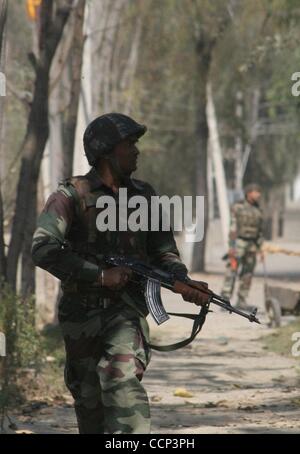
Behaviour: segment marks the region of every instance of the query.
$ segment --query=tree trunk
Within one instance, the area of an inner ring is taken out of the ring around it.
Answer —
[[[251,113],[249,123],[249,137],[250,139],[248,143],[246,144],[243,156],[242,165],[242,180],[246,173],[248,163],[251,152],[254,147],[255,143],[257,139],[258,131],[259,109],[260,97],[261,93],[259,88],[255,88],[251,100]]]
[[[198,83],[196,87],[196,129],[195,133],[196,137],[197,156],[196,161],[196,195],[200,195],[205,197],[204,212],[204,236],[203,241],[194,243],[192,258],[192,271],[205,271],[205,254],[206,236],[209,219],[208,189],[207,174],[208,139],[207,104],[207,90],[209,79],[209,75],[214,48],[226,29],[230,21],[227,9],[225,9],[218,18],[218,24],[215,33],[210,33],[209,27],[205,25],[205,19],[201,12],[200,5],[196,2],[191,2],[195,8],[193,13],[198,17],[194,23],[195,49],[197,61],[197,72],[199,76]]]
[[[71,11],[72,0],[68,0],[58,5],[55,10],[55,14],[53,14],[54,7],[53,0],[49,0],[46,2],[42,2],[41,11],[41,20],[39,40],[39,46],[40,54],[35,63],[36,76],[33,99],[29,116],[26,135],[22,147],[22,158],[20,175],[17,190],[16,208],[13,220],[11,235],[7,260],[7,279],[10,286],[14,291],[16,288],[16,280],[18,261],[23,245],[25,228],[28,214],[31,210],[31,201],[35,200],[34,194],[36,190],[41,162],[44,150],[49,135],[48,116],[49,74],[52,61],[63,32],[64,27]]]
[[[86,0],[80,0],[77,8],[74,26],[74,36],[71,51],[71,59],[69,65],[69,69],[71,81],[70,100],[69,104],[63,116],[64,119],[63,124],[63,173],[62,178],[66,178],[72,175],[76,127],[81,85],[81,76],[83,55],[84,37],[83,33],[84,13]]]
[[[5,252],[4,229],[4,214],[1,183],[2,174],[0,172],[0,276],[6,277],[6,261]],[[7,9],[8,5],[7,0],[2,0],[0,6],[0,71],[2,71],[4,66],[2,63],[4,62],[3,54],[5,54],[4,43],[5,28],[6,24],[7,14]],[[2,137],[3,119],[4,105],[4,101],[1,100],[0,107],[0,138]],[[0,146],[1,149],[2,140]]]
[[[60,179],[71,175],[72,171],[73,157],[74,139],[81,79],[81,71],[83,40],[83,21],[85,4],[86,0],[79,0],[74,16],[74,25],[72,22],[72,45],[67,43],[69,60],[70,60],[69,67],[61,68],[57,65],[59,73],[56,77],[62,78],[62,73],[66,70],[70,72],[71,86],[69,94],[68,92],[69,104],[66,109],[65,115],[59,109],[55,114],[54,120],[58,121],[58,131],[54,130],[54,135],[62,132],[64,145],[64,150],[54,149],[55,157],[60,157],[63,162],[59,162],[60,168],[57,175],[57,168],[53,169],[56,174]],[[34,194],[31,201],[29,219],[24,236],[24,243],[22,253],[22,274],[21,285],[22,297],[25,298],[35,291],[35,267],[32,260],[31,251],[32,236],[36,226],[37,212],[37,200],[35,186],[31,189]],[[64,58],[59,54],[60,60],[64,67]],[[53,94],[58,99],[58,93]],[[62,49],[63,54],[66,49]],[[50,136],[53,132],[51,128]],[[55,103],[60,106],[59,102]]]
[[[205,271],[205,247],[206,235],[208,224],[208,193],[207,170],[208,135],[208,130],[207,115],[206,111],[207,107],[207,88],[212,52],[213,47],[212,43],[206,42],[204,36],[198,40],[196,48],[197,56],[197,71],[199,75],[198,83],[196,87],[196,129],[195,133],[196,137],[196,147],[197,153],[195,170],[196,174],[196,195],[205,197],[204,224],[204,239],[200,242],[196,242],[193,247],[191,271]]]

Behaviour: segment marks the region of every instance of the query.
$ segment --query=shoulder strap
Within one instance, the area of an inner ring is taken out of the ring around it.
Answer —
[[[97,236],[96,221],[96,209],[95,205],[90,203],[91,195],[91,189],[90,182],[87,178],[83,177],[73,177],[68,180],[69,186],[68,186],[77,203],[76,202],[77,210],[77,214],[85,220],[86,226],[88,230],[88,243],[91,250],[96,241]]]
[[[163,352],[167,352],[176,350],[184,347],[190,344],[196,337],[200,332],[205,321],[207,313],[209,312],[209,305],[204,305],[201,309],[199,314],[172,313],[167,313],[170,315],[187,318],[194,320],[191,334],[189,338],[183,340],[176,343],[164,346],[159,346],[148,343],[149,347],[155,350]]]
[[[83,177],[73,177],[69,179],[68,178],[67,183],[69,188],[76,201],[78,202],[79,206],[83,212],[87,210],[86,202],[86,198],[88,194],[89,194],[91,190],[89,180]]]

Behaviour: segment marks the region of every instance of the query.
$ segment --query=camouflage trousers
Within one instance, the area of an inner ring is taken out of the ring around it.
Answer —
[[[230,260],[227,261],[226,270],[222,293],[223,297],[230,299],[232,296],[237,278],[237,276],[239,277],[238,300],[237,306],[245,307],[247,303],[247,299],[251,285],[254,271],[256,264],[256,260],[257,248],[255,242],[238,239],[236,247],[238,266],[237,270],[232,270]]]
[[[147,394],[141,383],[144,372],[150,360],[150,352],[145,340],[148,335],[148,326],[145,318],[141,317],[132,309],[116,303],[106,309],[86,309],[79,296],[64,295],[61,300],[59,308],[59,319],[64,338],[66,351],[65,382],[75,401],[75,409],[80,434],[129,434],[150,433],[150,412]]]

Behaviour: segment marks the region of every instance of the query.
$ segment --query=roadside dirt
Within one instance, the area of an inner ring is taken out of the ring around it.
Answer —
[[[267,327],[263,306],[263,280],[256,278],[249,298],[259,308],[259,315],[262,325],[252,324],[238,316],[225,313],[216,308],[214,313],[208,315],[207,320],[199,337],[190,347],[170,354],[155,353],[149,372],[145,381],[152,403],[153,429],[154,433],[267,433],[300,433],[300,407],[299,376],[297,372],[298,363],[295,358],[280,356],[265,349],[261,338],[272,331]],[[154,335],[164,330],[161,343],[175,340],[182,334],[189,334],[188,323],[174,319],[163,327],[152,329]],[[196,278],[206,279],[212,288],[218,289],[221,285],[221,278],[217,276],[200,276]],[[173,395],[176,388],[185,388],[193,394],[192,398],[177,397]],[[171,308],[179,311],[178,304],[182,305],[180,301]],[[166,306],[173,305],[166,301],[171,297],[165,295]]]
[[[209,314],[200,336],[189,346],[179,351],[168,353],[153,353],[152,360],[144,379],[144,384],[148,392],[152,411],[152,433],[171,434],[190,434],[211,433],[215,434],[260,433],[300,433],[300,425],[299,360],[290,356],[281,356],[267,350],[261,340],[263,336],[273,331],[267,327],[263,306],[263,284],[261,278],[256,278],[249,298],[258,308],[262,325],[251,324],[246,319],[219,311],[215,306],[214,313]],[[19,431],[27,430],[36,433],[77,433],[72,401],[67,392],[63,403],[39,405],[20,415],[12,415]],[[172,317],[172,320],[157,328],[154,323],[150,323],[154,343],[169,344],[190,334],[191,322]],[[167,309],[171,311],[196,311],[196,308],[183,302],[181,298],[168,292],[163,292],[163,299]],[[222,277],[217,275],[198,275],[194,278],[207,280],[213,289],[220,290]],[[193,397],[178,397],[173,394],[179,388],[185,388]]]

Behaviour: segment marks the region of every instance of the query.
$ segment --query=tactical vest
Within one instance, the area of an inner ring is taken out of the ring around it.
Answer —
[[[148,261],[148,256],[146,248],[146,238],[147,232],[143,232],[117,231],[112,231],[100,232],[97,228],[96,221],[97,217],[101,210],[96,206],[97,200],[101,195],[108,195],[108,191],[102,188],[92,189],[89,179],[85,176],[71,177],[65,181],[60,188],[61,192],[66,188],[68,192],[72,194],[75,204],[74,218],[70,229],[65,236],[67,243],[71,249],[83,258],[98,265],[102,268],[108,268],[110,266],[102,262],[103,256],[113,254],[130,255],[144,261]],[[129,283],[126,288],[126,292],[121,292],[121,298],[126,300],[127,304],[132,306],[132,300],[139,301],[139,306],[144,306],[144,297],[140,294],[140,290],[136,285]],[[98,291],[101,296],[112,298],[116,296],[116,292],[103,288]],[[118,196],[115,196],[118,212]],[[144,307],[139,311],[145,313]],[[113,192],[109,195],[113,196]]]
[[[257,240],[259,236],[262,226],[263,218],[261,209],[257,206],[249,204],[246,200],[242,203],[237,204],[236,212],[237,226],[237,236],[244,239]]]

